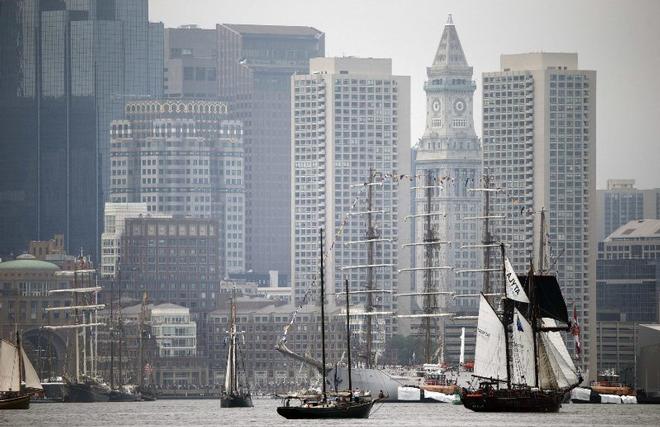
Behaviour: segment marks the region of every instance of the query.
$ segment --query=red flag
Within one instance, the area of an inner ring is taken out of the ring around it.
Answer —
[[[576,359],[580,356],[581,352],[580,333],[580,328],[579,323],[577,318],[577,314],[575,304],[573,310],[573,318],[571,326],[571,334],[573,335],[575,343],[575,347]]]

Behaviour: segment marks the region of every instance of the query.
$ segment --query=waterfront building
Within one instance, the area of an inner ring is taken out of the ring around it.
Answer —
[[[646,219],[660,219],[660,188],[643,190],[635,188],[635,179],[607,179],[607,190],[597,190],[598,202],[598,225],[599,241],[603,240],[621,226],[633,220]]]
[[[220,24],[216,26],[218,51],[218,97],[229,102],[231,116],[244,122],[246,209],[246,269],[262,274],[274,269],[289,277],[291,254],[289,237],[291,228],[291,109],[291,76],[295,74],[307,74],[309,70],[309,58],[325,56],[325,34],[311,27],[263,25]]]
[[[598,366],[600,370],[613,369],[617,371],[623,380],[631,384],[635,382],[635,370],[636,356],[639,352],[639,331],[641,323],[651,324],[660,323],[660,220],[653,219],[631,221],[618,228],[603,241],[599,243],[597,267],[597,318]]]
[[[4,208],[0,213],[0,255],[20,254],[29,240],[43,240],[55,234],[65,234],[65,248],[72,253],[82,248],[96,259],[102,227],[103,203],[109,188],[109,130],[111,120],[121,117],[123,104],[127,97],[161,96],[162,90],[162,24],[148,24],[147,0],[85,1],[6,0],[0,8],[0,123],[5,139],[13,143],[0,145],[0,203]]]
[[[408,225],[402,221],[409,211],[409,179],[395,179],[410,174],[410,77],[393,75],[391,59],[336,57],[310,59],[310,74],[295,75],[292,79],[292,112],[291,193],[293,197],[291,215],[292,285],[296,304],[314,302],[317,298],[304,298],[309,288],[315,288],[313,295],[318,295],[319,249],[319,228],[325,229],[324,246],[328,254],[326,261],[326,292],[333,295],[344,291],[344,280],[348,280],[351,291],[365,291],[371,269],[373,290],[384,290],[373,297],[373,311],[382,313],[373,317],[374,342],[383,344],[386,338],[398,332],[397,324],[390,313],[397,311],[397,303],[392,293],[409,287],[409,278],[402,274],[397,277],[397,269],[409,265],[408,258],[401,253],[401,244],[409,241]],[[377,242],[373,244],[373,264],[385,264],[378,268],[356,267],[369,264],[367,228],[370,210]],[[368,298],[367,292],[352,295],[353,313],[363,311]],[[355,324],[365,339],[367,315],[355,317]],[[330,309],[344,302],[329,297],[327,302]],[[369,190],[370,173],[375,184]],[[372,205],[368,204],[368,192],[372,193]]]
[[[0,337],[13,337],[17,328],[21,333],[23,345],[41,378],[62,374],[66,363],[72,363],[66,357],[67,340],[70,336],[66,331],[50,331],[42,328],[47,325],[60,325],[70,323],[71,311],[45,311],[49,307],[72,305],[73,301],[70,293],[48,294],[51,290],[72,288],[75,280],[70,276],[62,276],[60,267],[53,263],[41,260],[30,254],[22,254],[15,259],[0,262]]]
[[[639,324],[639,345],[637,353],[637,388],[643,389],[647,393],[656,395],[660,394],[660,365],[657,360],[660,356],[660,324]]]
[[[239,297],[237,301],[237,328],[244,332],[245,339],[241,352],[244,359],[246,373],[253,388],[268,392],[287,392],[309,386],[309,379],[315,375],[316,370],[306,365],[302,368],[299,362],[274,350],[278,342],[282,338],[285,326],[289,324],[295,305],[275,304],[271,301],[255,298]],[[286,344],[288,348],[297,353],[321,361],[320,313],[317,307],[312,306],[299,311],[295,322],[288,330]],[[212,383],[223,384],[228,348],[225,344],[229,322],[229,299],[224,306],[209,314],[208,324],[210,377]],[[346,349],[345,318],[336,314],[340,312],[326,312],[326,358],[331,364],[340,361]]]
[[[493,223],[493,235],[508,244],[507,253],[515,269],[520,272],[527,272],[531,258],[537,263],[542,244],[548,245],[541,268],[555,272],[569,306],[575,305],[582,330],[583,358],[577,363],[594,378],[596,371],[596,229],[596,71],[579,69],[577,54],[561,53],[531,53],[501,56],[501,71],[483,73],[483,139],[484,171],[502,191],[493,194],[491,201],[492,215],[504,215],[504,219]],[[546,213],[546,236],[539,240],[542,208]]]
[[[243,134],[241,122],[228,119],[226,104],[218,101],[169,99],[128,102],[125,107],[125,119],[112,121],[111,175],[111,201],[117,203],[145,203],[149,214],[212,218],[221,224],[215,235],[219,243],[220,278],[229,273],[243,272],[245,268],[245,200]]]

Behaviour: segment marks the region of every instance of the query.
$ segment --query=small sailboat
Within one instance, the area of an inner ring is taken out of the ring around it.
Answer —
[[[288,419],[324,419],[347,418],[368,418],[374,403],[370,395],[361,396],[352,390],[351,364],[350,353],[350,322],[348,281],[346,281],[346,317],[349,389],[345,392],[340,392],[329,394],[326,390],[326,363],[325,348],[324,269],[323,230],[320,230],[320,277],[321,321],[322,365],[322,391],[320,395],[292,395],[283,397],[283,405],[277,408],[277,413]],[[298,405],[292,406],[292,401],[298,401]]]
[[[239,353],[237,336],[239,335],[236,324],[236,314],[235,291],[234,289],[232,296],[230,313],[229,336],[228,338],[229,344],[225,380],[225,386],[220,398],[221,408],[253,407],[249,386],[246,381],[242,388],[239,382],[238,361]]]
[[[498,313],[482,293],[480,300],[474,371],[474,377],[480,381],[478,389],[463,392],[462,400],[465,407],[474,411],[493,412],[557,412],[566,394],[581,381],[559,331],[569,330],[566,305],[555,276],[543,274],[534,274],[531,268],[524,287],[521,283],[505,255],[504,245],[502,243],[503,277],[505,285],[505,295],[502,312]]]
[[[43,390],[37,374],[33,366],[29,360],[21,344],[19,332],[16,333],[16,345],[8,341],[4,340],[0,341],[0,410],[7,409],[29,409],[30,399],[32,393]]]

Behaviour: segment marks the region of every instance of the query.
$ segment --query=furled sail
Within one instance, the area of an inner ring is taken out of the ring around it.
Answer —
[[[29,389],[38,390],[42,390],[43,388],[37,373],[32,364],[28,358],[23,348],[21,348],[22,355],[25,374],[25,386]]]
[[[549,362],[552,369],[558,388],[570,388],[576,386],[580,381],[574,364],[563,340],[559,332],[542,332],[540,335],[544,347],[547,353]],[[541,320],[543,328],[552,328],[557,326],[556,320],[545,318]]]
[[[506,296],[507,298],[518,302],[529,303],[528,297],[511,264],[509,260],[505,257],[504,263],[505,267],[506,285]]]
[[[493,308],[482,294],[480,300],[475,353],[474,375],[481,377],[507,380],[505,328]]]
[[[0,391],[4,392],[11,391],[20,391],[20,374],[19,353],[16,346],[6,341],[2,340],[0,343]]]
[[[512,375],[511,382],[514,384],[525,384],[531,386],[535,386],[535,373],[534,342],[533,333],[531,325],[519,311],[517,308],[514,308],[512,331],[511,355],[512,359]]]

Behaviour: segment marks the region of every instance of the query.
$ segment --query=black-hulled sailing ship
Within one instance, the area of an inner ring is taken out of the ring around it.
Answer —
[[[474,411],[495,412],[557,412],[566,394],[580,383],[581,379],[559,332],[570,330],[566,304],[555,276],[546,274],[540,261],[537,275],[531,268],[529,274],[521,281],[516,274],[506,256],[503,243],[501,244],[502,268],[505,293],[501,310],[496,310],[482,293],[480,300],[475,356],[474,375],[479,381],[479,388],[463,392],[462,400],[465,407]]]
[[[349,387],[347,391],[328,394],[326,387],[325,327],[325,314],[324,303],[325,299],[324,286],[324,262],[323,239],[323,231],[321,228],[320,233],[320,285],[321,319],[322,367],[322,390],[320,395],[308,395],[300,396],[296,395],[284,396],[283,405],[277,408],[277,413],[288,419],[328,419],[351,418],[368,418],[375,401],[369,396],[360,396],[352,390],[350,340],[350,300],[348,282],[346,280],[346,319]],[[291,406],[292,401],[297,401],[297,405]]]
[[[43,389],[37,374],[26,354],[22,346],[19,333],[17,331],[16,338],[16,345],[6,340],[0,340],[0,410],[9,409],[29,409],[30,400],[32,393],[44,390]]]
[[[64,379],[68,386],[67,402],[103,402],[109,400],[111,389],[100,377],[97,370],[97,328],[106,324],[98,322],[97,311],[106,305],[98,303],[98,293],[102,289],[93,279],[96,273],[90,261],[81,256],[75,261],[74,270],[58,272],[62,276],[73,277],[73,287],[53,290],[49,290],[49,294],[73,294],[73,305],[69,306],[49,307],[45,311],[57,311],[72,312],[73,324],[50,326],[43,327],[50,330],[73,330],[74,345],[67,348],[74,359],[74,376],[63,375]]]
[[[224,389],[221,395],[220,400],[222,408],[253,407],[251,395],[246,375],[244,375],[244,384],[240,384],[239,365],[238,360],[240,356],[238,334],[236,320],[236,299],[234,290],[232,296],[230,308],[228,339],[229,344]]]

